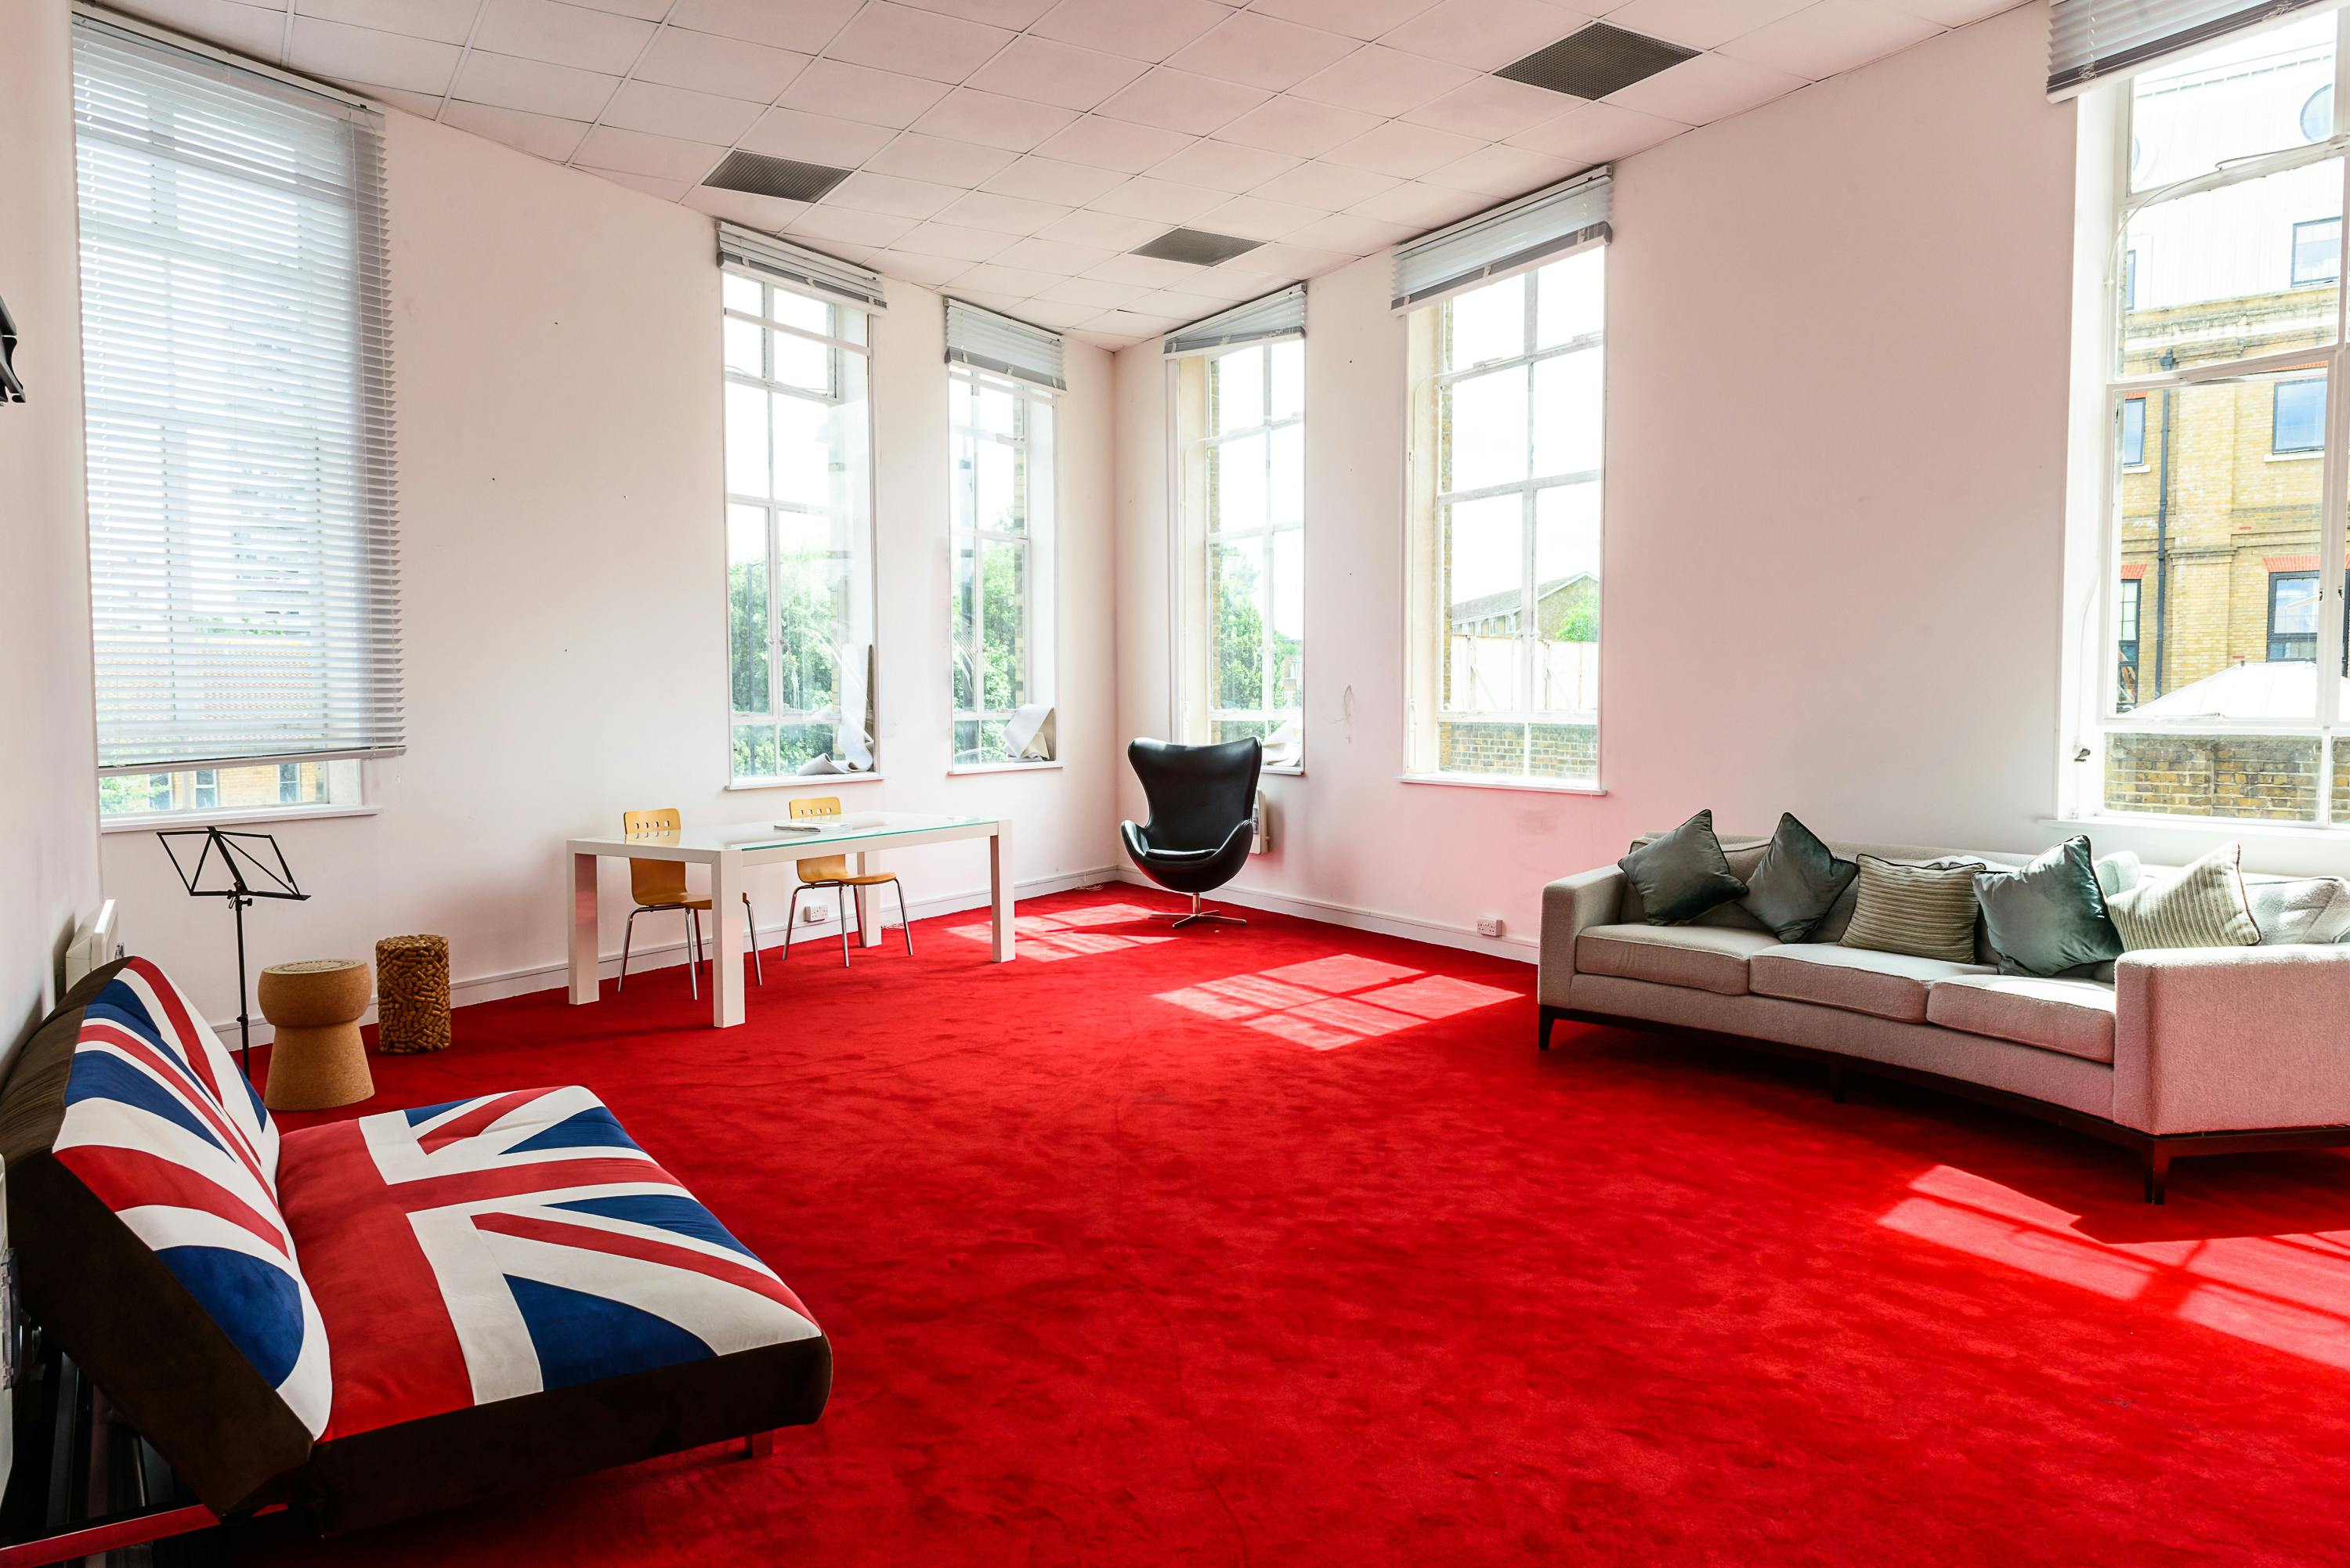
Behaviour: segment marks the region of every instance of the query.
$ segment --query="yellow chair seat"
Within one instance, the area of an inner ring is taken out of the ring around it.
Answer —
[[[892,873],[817,875],[804,873],[802,878],[804,884],[811,886],[877,886],[897,880]]]

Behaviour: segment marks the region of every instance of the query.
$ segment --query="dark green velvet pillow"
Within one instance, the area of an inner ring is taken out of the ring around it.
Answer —
[[[1744,894],[1747,887],[1732,873],[1714,831],[1710,809],[1702,810],[1678,827],[1632,850],[1617,863],[1639,895],[1648,924],[1681,924]]]
[[[2120,956],[2123,942],[2109,915],[2088,839],[2076,835],[2019,869],[1977,872],[1973,883],[2002,973],[2054,976],[2086,971]]]
[[[1740,906],[1783,942],[1799,943],[1809,938],[1857,874],[1857,863],[1836,857],[1828,846],[1791,814],[1783,814],[1774,835],[1748,882]]]

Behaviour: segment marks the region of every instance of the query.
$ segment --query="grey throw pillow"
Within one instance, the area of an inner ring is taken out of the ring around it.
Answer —
[[[1835,857],[1828,846],[1791,814],[1783,814],[1774,835],[1748,881],[1740,906],[1783,942],[1799,943],[1810,937],[1858,873],[1856,863]]]
[[[2200,858],[2175,877],[2162,880],[2146,879],[2107,899],[2109,911],[2127,951],[2153,949],[2183,949],[2255,945],[2261,933],[2249,910],[2240,870],[2241,845],[2230,844]]]
[[[2329,944],[2338,942],[2350,933],[2350,883],[2339,877],[2324,877],[2245,884],[2247,906],[2258,929],[2260,945]]]
[[[1731,870],[1714,831],[1710,809],[1702,810],[1678,827],[1632,850],[1617,863],[1638,895],[1647,923],[1659,925],[1680,924],[1742,896],[1746,887]]]
[[[2002,973],[2054,976],[2088,971],[2120,955],[2123,943],[2108,914],[2088,838],[2077,835],[2018,869],[1975,873],[1973,886]]]
[[[1973,881],[1975,874],[1987,868],[1980,862],[1928,866],[1908,865],[1861,854],[1857,858],[1856,903],[1840,945],[1962,963],[1976,961],[1974,937],[1977,909]]]
[[[2098,857],[2095,862],[2095,872],[2101,893],[2108,898],[2136,887],[2142,878],[2141,861],[2134,852],[2122,850]]]

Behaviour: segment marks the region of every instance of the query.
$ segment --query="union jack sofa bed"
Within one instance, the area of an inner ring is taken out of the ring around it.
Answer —
[[[216,1515],[281,1504],[304,1510],[325,1532],[359,1528],[554,1479],[817,1419],[830,1390],[831,1349],[806,1307],[583,1088],[523,1089],[284,1133],[221,1044],[155,964],[131,957],[88,976],[27,1044],[0,1085],[0,1153],[25,1308]]]

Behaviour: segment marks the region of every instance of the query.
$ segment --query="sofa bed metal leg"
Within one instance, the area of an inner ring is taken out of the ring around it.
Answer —
[[[2165,1205],[2167,1178],[2172,1157],[2169,1151],[2158,1145],[2146,1150],[2144,1162],[2145,1202],[2155,1205]]]
[[[774,1438],[773,1430],[767,1430],[748,1435],[743,1440],[743,1457],[747,1459],[757,1459],[765,1457],[772,1453]]]

